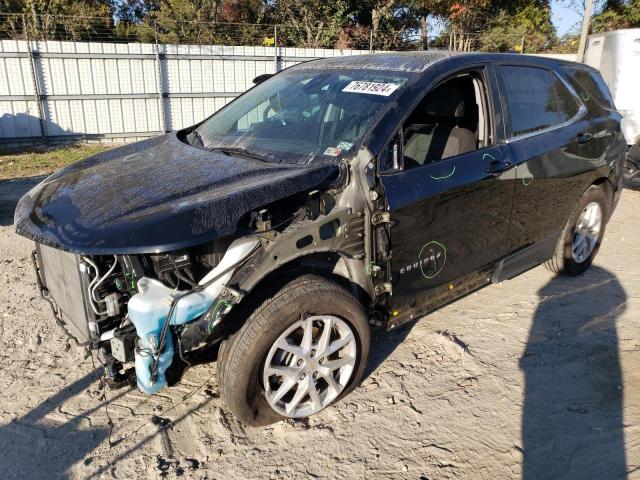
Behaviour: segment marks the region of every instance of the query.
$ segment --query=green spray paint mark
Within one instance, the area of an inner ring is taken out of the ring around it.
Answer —
[[[531,173],[527,173],[523,176],[522,181],[523,185],[527,186],[531,184],[533,182],[534,178],[534,177]]]
[[[375,265],[373,261],[369,261],[366,267],[366,271],[368,276],[373,276],[373,269],[374,265]]]
[[[435,180],[441,180],[449,178],[455,173],[455,170],[456,168],[454,164],[452,171],[447,175],[438,177],[435,177],[431,175],[429,175],[430,177],[431,178]]]
[[[586,102],[590,100],[590,96],[589,94],[585,92],[581,92],[581,96],[583,100],[584,101]]]
[[[418,258],[420,262],[420,269],[423,276],[428,279],[431,279],[437,276],[443,269],[446,262],[447,255],[447,251],[445,246],[440,243],[436,241],[430,241],[423,246],[419,253]],[[422,254],[426,248],[431,245],[435,245],[440,246],[444,254],[444,258],[441,266],[436,272],[428,276],[424,271],[421,259]]]

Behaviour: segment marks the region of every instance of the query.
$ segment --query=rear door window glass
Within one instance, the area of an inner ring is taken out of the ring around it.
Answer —
[[[517,136],[538,131],[564,123],[576,115],[579,109],[579,103],[567,89],[559,78],[550,71],[542,68],[515,66],[499,66],[498,70],[500,74],[506,98],[511,127],[511,136]]]

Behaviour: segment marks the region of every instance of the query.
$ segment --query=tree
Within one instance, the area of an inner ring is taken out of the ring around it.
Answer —
[[[239,45],[250,43],[254,43],[256,38],[262,38],[266,32],[271,35],[271,27],[263,27],[255,25],[262,21],[271,9],[267,1],[252,0],[159,0],[153,7],[149,8],[144,20],[138,28],[139,37],[143,41],[153,41],[157,40],[161,43],[226,44]]]
[[[533,2],[513,14],[508,9],[501,9],[498,14],[491,23],[489,28],[482,33],[479,38],[481,51],[510,51],[517,50],[516,44],[519,48],[524,37],[524,51],[533,52],[539,52],[549,48],[556,42],[556,32],[551,20],[550,6],[544,2]]]
[[[332,2],[325,2],[316,0],[276,1],[274,13],[279,23],[282,22],[283,26],[279,28],[285,44],[293,44],[311,48],[324,47],[333,47],[338,40],[342,27],[346,23],[350,5],[345,0],[339,0]]]
[[[640,0],[632,0],[626,1],[619,0],[615,1],[607,1],[599,13],[592,17],[591,24],[591,31],[596,33],[613,30],[640,27]]]
[[[107,35],[113,26],[110,5],[101,0],[1,0],[0,9],[3,13],[13,13],[25,16],[8,16],[1,19],[4,24],[0,28],[18,33],[25,34],[22,24],[22,18],[25,18],[27,33],[31,38],[59,38],[73,40],[79,40],[97,35]]]
[[[424,49],[428,48],[428,34],[429,30],[428,25],[428,20],[431,18],[447,18],[450,12],[451,0],[415,0],[415,1],[409,3],[419,20],[420,38],[420,46]]]
[[[155,7],[154,3],[141,0],[108,0],[116,21],[113,32],[113,36],[117,38],[130,38],[135,39],[137,36],[138,25],[143,21],[149,10]]]

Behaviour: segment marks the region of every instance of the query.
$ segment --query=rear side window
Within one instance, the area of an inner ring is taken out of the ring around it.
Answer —
[[[587,69],[572,67],[564,67],[564,70],[570,83],[585,103],[587,107],[591,107],[594,102],[602,108],[610,110],[615,110],[614,103],[610,91],[599,73]]]
[[[576,115],[579,109],[579,104],[557,76],[545,69],[540,68],[517,66],[499,66],[498,70],[500,74],[507,103],[507,110],[509,114],[512,136],[517,136],[538,131],[564,123]]]

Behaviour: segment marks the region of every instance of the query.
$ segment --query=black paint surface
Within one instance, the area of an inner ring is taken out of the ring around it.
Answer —
[[[184,143],[173,133],[128,145],[92,157],[65,168],[46,179],[25,195],[18,204],[14,220],[17,232],[40,243],[73,252],[86,254],[147,253],[172,250],[200,244],[235,232],[240,218],[249,211],[269,203],[329,182],[336,178],[339,168],[335,165],[318,165],[310,166],[275,164],[200,150]]]

